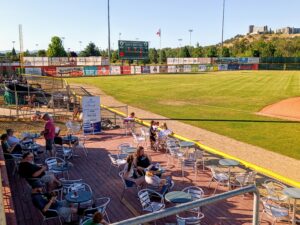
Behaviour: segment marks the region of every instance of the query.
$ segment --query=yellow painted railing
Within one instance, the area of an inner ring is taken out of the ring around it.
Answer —
[[[277,180],[291,186],[295,187],[300,188],[300,182],[295,181],[272,171],[268,169],[256,165],[251,163],[244,160],[228,154],[221,151],[202,144],[200,142],[196,142],[185,137],[181,136],[177,134],[174,134],[170,136],[172,136],[178,139],[186,141],[193,142],[197,145],[202,149],[212,154],[214,154],[224,158],[227,158],[235,160],[246,167],[256,171],[261,174],[266,176]],[[123,117],[127,117],[127,115],[117,110],[101,104],[101,107],[119,115]],[[150,126],[150,124],[139,119],[135,119],[135,122],[145,126]]]

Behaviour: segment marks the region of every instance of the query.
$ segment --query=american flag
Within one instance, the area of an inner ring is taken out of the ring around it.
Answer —
[[[157,35],[160,37],[161,35],[161,30],[160,27],[156,34]]]

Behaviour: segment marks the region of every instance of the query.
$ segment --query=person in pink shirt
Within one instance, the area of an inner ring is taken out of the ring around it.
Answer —
[[[45,113],[42,118],[42,119],[46,121],[44,131],[41,132],[41,135],[44,135],[45,140],[46,144],[46,152],[50,151],[49,152],[50,156],[52,156],[52,150],[54,141],[55,133],[55,125],[53,120],[48,113]]]

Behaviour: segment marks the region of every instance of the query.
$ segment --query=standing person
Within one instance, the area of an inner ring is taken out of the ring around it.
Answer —
[[[49,152],[49,153],[52,158],[52,150],[54,141],[55,133],[55,125],[53,120],[48,113],[45,113],[42,118],[42,119],[46,121],[44,131],[41,132],[41,135],[44,135],[45,140],[46,144],[46,152],[50,151]]]
[[[149,135],[150,141],[150,143],[151,149],[155,149],[156,137],[156,133],[155,122],[153,119],[150,124],[150,130],[149,128],[150,137]]]

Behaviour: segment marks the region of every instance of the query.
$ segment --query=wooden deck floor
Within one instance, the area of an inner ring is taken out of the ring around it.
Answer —
[[[113,168],[110,174],[107,173],[110,163],[107,153],[117,153],[117,146],[121,143],[127,142],[132,143],[132,136],[124,136],[124,132],[121,128],[120,130],[107,131],[100,135],[93,136],[86,144],[89,153],[87,158],[83,155],[79,158],[71,159],[74,166],[70,172],[70,179],[83,178],[86,183],[90,184],[94,193],[94,197],[111,197],[111,202],[107,210],[112,223],[122,220],[141,214],[140,207],[136,194],[132,191],[127,192],[123,201],[120,201],[120,196],[123,189],[122,183],[117,174],[117,170]],[[251,195],[245,195],[232,198],[203,208],[204,217],[203,224],[212,225],[225,225],[251,224],[252,218],[252,209],[253,199]],[[26,186],[22,180],[16,175],[13,176],[9,170],[9,177],[18,223],[20,225],[38,225],[42,224],[41,216],[33,206],[30,199],[29,194],[24,194],[26,191]],[[195,185],[203,188],[206,196],[210,196],[213,192],[214,184],[209,190],[208,185],[211,176],[208,170],[204,171],[200,170],[198,175],[197,182],[195,182],[193,173],[187,173],[186,177],[182,180],[180,168],[175,165],[168,169],[172,175],[175,182],[174,190],[180,190],[185,187]],[[162,166],[166,166],[166,157],[163,153],[159,153],[148,150],[146,153],[151,154],[153,161],[160,162]],[[158,224],[175,223],[175,217],[170,217],[159,221]],[[272,224],[268,218],[263,218],[262,224]],[[228,190],[224,187],[220,187],[218,193]],[[48,225],[58,224],[58,220],[53,222],[48,222]],[[171,207],[172,205],[167,203],[165,207]]]

